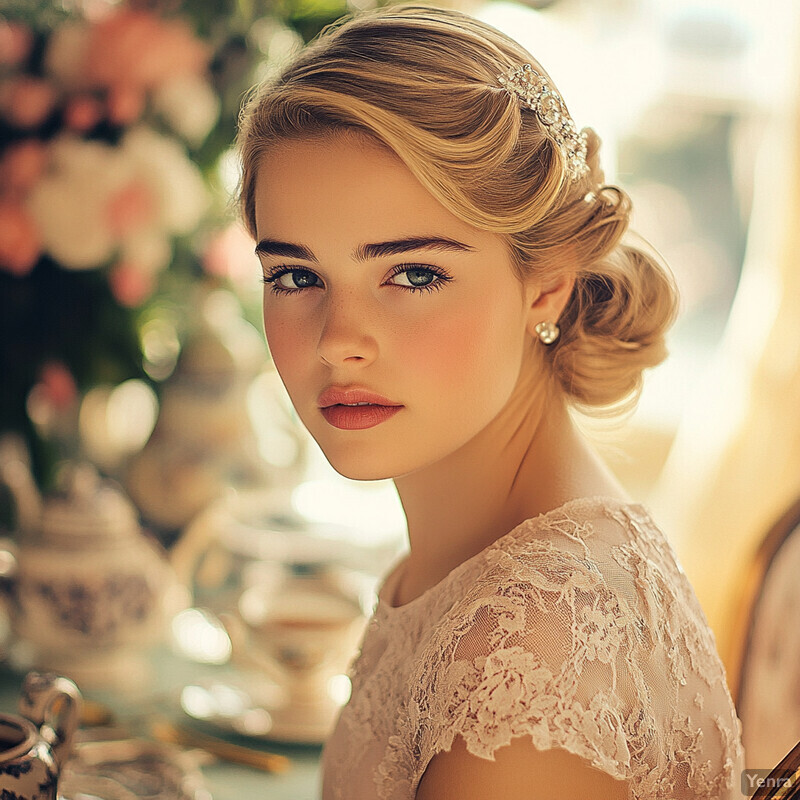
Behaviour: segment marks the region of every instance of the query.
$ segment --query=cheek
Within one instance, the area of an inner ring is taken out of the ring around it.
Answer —
[[[270,354],[277,370],[291,395],[292,382],[298,378],[308,367],[311,362],[311,357],[309,349],[311,345],[310,339],[303,326],[287,324],[283,321],[274,320],[270,322],[265,315],[264,329]]]
[[[522,347],[522,338],[511,325],[507,308],[502,312],[489,306],[478,313],[465,313],[464,309],[447,314],[439,314],[425,326],[424,332],[403,339],[398,352],[399,362],[409,365],[413,375],[422,376],[441,391],[468,394],[473,402],[484,398],[486,403],[493,406],[498,402],[506,399],[518,376]]]

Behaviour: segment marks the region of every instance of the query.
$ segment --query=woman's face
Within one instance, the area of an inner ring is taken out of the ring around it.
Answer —
[[[265,332],[274,363],[297,412],[333,467],[347,478],[366,480],[402,477],[452,454],[487,426],[503,408],[517,383],[522,363],[531,363],[529,329],[542,318],[531,320],[530,301],[537,291],[516,279],[502,238],[461,222],[429,194],[395,154],[363,137],[341,136],[334,139],[281,142],[262,158],[255,189],[258,250],[266,281],[263,302]],[[370,401],[374,403],[354,409],[341,404]],[[348,392],[343,396],[322,396],[330,389]],[[381,396],[359,398],[357,390]]]

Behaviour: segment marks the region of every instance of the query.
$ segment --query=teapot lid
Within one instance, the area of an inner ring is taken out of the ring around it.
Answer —
[[[116,488],[112,482],[102,480],[93,465],[83,462],[66,465],[59,477],[59,492],[45,500],[42,510],[41,527],[43,536],[125,534],[138,529],[137,514],[132,504],[120,489]]]

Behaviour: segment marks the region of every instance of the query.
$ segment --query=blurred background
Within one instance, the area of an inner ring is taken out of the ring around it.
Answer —
[[[301,427],[269,359],[260,324],[261,270],[232,204],[239,172],[231,148],[242,96],[336,17],[375,4],[372,0],[0,0],[0,463],[0,525],[5,533],[5,593],[17,599],[8,614],[7,659],[13,666],[46,663],[101,685],[157,636],[133,632],[150,611],[132,611],[110,573],[148,584],[173,651],[196,664],[231,665],[239,652],[264,650],[262,663],[238,666],[267,671],[279,687],[310,658],[307,642],[276,651],[277,595],[294,592],[315,622],[341,625],[325,651],[342,650],[323,670],[327,703],[347,700],[342,672],[374,600],[375,582],[405,546],[403,517],[391,482],[352,482],[337,475]],[[682,303],[666,363],[648,373],[639,409],[625,420],[580,419],[580,423],[634,497],[648,505],[665,529],[701,600],[727,666],[733,668],[739,596],[765,533],[800,494],[800,275],[795,265],[800,211],[799,6],[794,0],[748,3],[743,0],[545,0],[478,3],[453,4],[513,35],[541,61],[561,90],[579,127],[593,126],[601,136],[606,177],[633,196],[635,230],[663,253],[681,287]],[[318,717],[282,719],[286,739],[318,740],[330,716],[308,682],[295,691]],[[196,717],[224,718],[220,699],[198,684],[185,701]],[[92,658],[102,650],[102,670],[78,661],[74,654],[82,635],[92,637]],[[56,645],[40,631],[63,629],[65,619],[75,622],[74,637]],[[120,607],[98,640],[99,611],[113,601]],[[249,734],[266,733],[279,723],[251,714]],[[133,539],[156,547],[159,572]],[[109,545],[106,561],[96,558],[98,536]],[[72,590],[57,587],[67,572]]]

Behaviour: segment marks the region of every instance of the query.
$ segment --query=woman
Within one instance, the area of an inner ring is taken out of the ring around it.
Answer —
[[[633,504],[574,428],[569,405],[606,410],[634,401],[644,369],[663,360],[665,331],[675,315],[672,279],[653,257],[622,241],[631,211],[627,195],[603,182],[595,133],[577,131],[562,100],[540,66],[520,46],[495,30],[456,11],[409,5],[371,12],[329,29],[249,100],[241,123],[242,210],[264,268],[264,328],[274,362],[300,418],[338,473],[356,480],[394,479],[407,518],[410,549],[380,584],[379,602],[351,668],[352,694],[322,755],[323,800],[460,798],[738,798],[740,730],[712,633],[670,546],[643,507]]]

